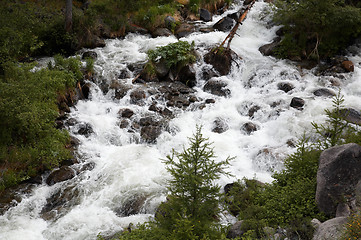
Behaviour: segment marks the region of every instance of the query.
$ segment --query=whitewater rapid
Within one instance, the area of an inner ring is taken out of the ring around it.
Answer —
[[[105,95],[97,84],[92,83],[89,100],[80,100],[72,110],[69,117],[74,118],[79,122],[90,124],[95,132],[88,137],[75,135],[81,142],[78,153],[81,164],[94,163],[94,169],[82,172],[73,179],[50,186],[44,183],[37,187],[18,204],[0,217],[0,239],[9,240],[20,240],[95,239],[98,233],[109,235],[128,227],[130,223],[144,222],[153,215],[157,207],[166,197],[166,183],[170,176],[167,172],[162,161],[172,150],[180,151],[188,144],[188,139],[195,131],[197,125],[203,125],[203,134],[212,142],[218,160],[223,160],[228,156],[235,157],[228,171],[235,177],[221,177],[217,184],[223,185],[247,177],[269,182],[273,171],[282,170],[282,160],[296,150],[286,142],[295,141],[304,133],[311,132],[311,121],[321,123],[325,120],[324,109],[332,106],[331,98],[317,97],[312,92],[320,88],[327,87],[337,92],[338,88],[332,86],[328,78],[315,76],[311,70],[300,69],[291,62],[263,56],[257,49],[261,46],[271,42],[279,28],[270,24],[269,9],[268,3],[256,2],[232,42],[231,47],[242,59],[232,66],[231,74],[219,78],[227,82],[231,93],[230,97],[221,97],[202,91],[205,82],[200,71],[205,64],[201,59],[196,65],[198,81],[195,87],[197,97],[204,99],[210,98],[215,99],[215,103],[206,105],[204,109],[178,111],[175,118],[169,122],[169,131],[163,131],[155,144],[141,143],[138,135],[119,128],[119,109],[129,107],[138,115],[147,115],[150,99],[146,106],[131,105],[129,94],[119,100],[114,99],[112,90]],[[134,75],[124,79],[118,79],[119,72],[129,65],[147,61],[146,51],[178,41],[175,37],[164,37],[152,38],[143,35],[129,34],[123,39],[106,40],[106,47],[95,49],[98,55],[95,65],[98,79],[103,79],[109,83],[114,80],[131,84]],[[355,64],[355,71],[341,79],[341,93],[345,98],[344,106],[361,109],[361,51],[355,54],[349,57]],[[46,221],[41,216],[41,212],[48,198],[60,189],[65,189],[71,187],[77,190],[75,197],[56,217]],[[220,31],[210,33],[194,33],[180,40],[194,42],[198,52],[201,56],[211,47],[217,46],[228,34]],[[116,211],[128,201],[140,197],[145,199],[139,213],[129,216],[123,216]],[[211,131],[214,121],[219,118],[224,119],[228,126],[228,130],[220,134]],[[292,97],[301,97],[306,103],[302,111],[289,107]],[[250,121],[258,126],[258,130],[248,135],[241,131],[243,124]],[[287,93],[279,90],[277,84],[281,82],[291,82],[295,89]],[[255,113],[252,119],[248,116],[248,110],[253,106],[259,106],[260,110]],[[78,126],[69,127],[69,132],[75,134]],[[234,11],[240,7],[236,5],[224,15]],[[210,26],[223,16],[215,16]]]

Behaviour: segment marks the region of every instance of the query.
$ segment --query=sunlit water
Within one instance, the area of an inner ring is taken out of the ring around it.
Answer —
[[[256,178],[262,181],[271,181],[272,171],[282,169],[282,159],[296,150],[286,144],[288,140],[297,140],[303,133],[311,131],[311,121],[321,122],[325,120],[324,109],[332,106],[331,98],[313,96],[313,91],[322,87],[332,88],[327,77],[317,77],[307,70],[301,70],[293,63],[264,56],[258,51],[259,47],[272,41],[279,26],[269,26],[268,5],[258,1],[254,6],[232,42],[231,48],[243,59],[234,64],[230,74],[220,78],[226,81],[231,92],[231,96],[227,98],[212,95],[202,90],[205,82],[201,77],[200,70],[204,64],[202,58],[197,65],[199,80],[195,89],[199,98],[213,98],[217,101],[201,110],[178,111],[176,117],[168,123],[170,131],[163,131],[155,144],[138,143],[139,134],[129,133],[119,127],[118,110],[125,107],[132,108],[139,116],[147,114],[149,105],[145,106],[130,105],[129,94],[120,100],[113,100],[112,92],[105,94],[93,83],[90,99],[78,102],[69,115],[81,122],[89,123],[93,128],[95,133],[88,137],[76,135],[81,141],[79,149],[79,157],[83,163],[91,162],[95,163],[95,169],[80,174],[71,180],[50,186],[43,184],[36,188],[17,205],[0,217],[0,239],[37,239],[95,239],[99,232],[108,235],[127,227],[131,223],[144,222],[152,216],[160,202],[166,199],[166,181],[170,177],[161,161],[174,149],[180,151],[188,142],[187,138],[193,134],[198,124],[203,126],[203,134],[212,141],[218,161],[230,156],[235,156],[228,171],[235,177],[221,177],[217,184],[223,185],[244,177]],[[129,64],[145,62],[147,58],[146,52],[158,46],[162,46],[178,41],[173,37],[165,37],[153,38],[130,33],[124,40],[107,40],[104,48],[94,50],[99,54],[95,64],[98,78],[102,78],[109,82],[113,80],[131,83],[133,76],[128,79],[118,79],[119,72]],[[350,58],[355,64],[355,71],[341,79],[341,92],[345,97],[345,106],[361,110],[361,52],[357,51]],[[41,218],[41,211],[49,197],[60,188],[65,188],[74,186],[78,192],[73,203],[52,220],[47,221]],[[195,33],[181,40],[195,42],[198,53],[202,55],[211,47],[217,46],[228,34],[219,31],[211,33]],[[123,217],[115,212],[125,203],[140,196],[146,199],[139,214]],[[219,118],[225,119],[230,128],[222,134],[212,132],[213,121]],[[249,136],[240,130],[242,125],[250,120],[260,128]],[[302,111],[289,107],[292,97],[302,97],[306,103]],[[277,84],[282,81],[292,83],[295,88],[288,93],[278,90]],[[248,114],[249,108],[256,105],[260,107],[251,120]],[[231,217],[224,215],[224,222],[232,221]],[[222,18],[218,15],[210,25]],[[68,129],[75,133],[77,126]]]

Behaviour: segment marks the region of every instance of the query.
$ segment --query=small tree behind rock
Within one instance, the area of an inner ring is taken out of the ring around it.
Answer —
[[[173,177],[169,181],[168,189],[170,193],[167,202],[162,204],[160,208],[160,213],[157,217],[157,222],[159,227],[170,232],[182,234],[182,236],[173,236],[179,239],[220,239],[221,235],[215,223],[220,211],[219,201],[220,195],[220,186],[215,184],[215,180],[219,179],[222,174],[231,175],[224,169],[231,163],[229,163],[232,158],[228,157],[225,161],[216,162],[214,152],[207,138],[204,138],[201,132],[201,127],[197,127],[196,133],[189,139],[190,143],[189,148],[185,149],[180,153],[173,151],[172,155],[168,155],[166,160],[164,161],[167,165],[167,169]],[[179,230],[179,226],[187,227],[186,231]]]

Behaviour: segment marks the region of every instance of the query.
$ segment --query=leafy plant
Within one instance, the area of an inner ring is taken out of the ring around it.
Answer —
[[[158,63],[156,62],[164,61],[167,67],[170,68],[174,67],[179,69],[187,64],[192,63],[196,61],[196,56],[194,50],[194,41],[190,44],[185,41],[177,41],[179,42],[169,44],[165,46],[158,47],[154,50],[149,50],[148,53],[149,60],[153,63]]]

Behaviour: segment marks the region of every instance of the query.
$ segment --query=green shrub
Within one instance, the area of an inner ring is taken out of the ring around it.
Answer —
[[[254,180],[244,179],[244,183],[238,183],[231,192],[229,197],[232,199],[230,207],[231,211],[238,208],[239,213],[238,217],[243,220],[242,229],[246,232],[251,233],[258,238],[262,238],[266,236],[264,230],[266,226],[276,228],[280,226],[288,229],[289,234],[296,232],[300,235],[304,235],[304,239],[311,239],[313,230],[309,223],[312,218],[317,218],[323,220],[326,218],[318,211],[315,201],[316,183],[316,176],[320,151],[306,149],[304,142],[301,142],[296,153],[293,154],[285,160],[285,168],[280,172],[273,174],[274,181],[270,184],[262,184]]]
[[[281,51],[278,53],[284,56],[281,57],[288,57],[293,55],[297,52],[296,56],[301,56],[307,58],[322,58],[331,56],[351,43],[351,41],[361,35],[361,13],[360,9],[351,5],[347,5],[344,0],[277,0],[275,3],[275,11],[274,20],[279,23],[285,26],[286,36],[281,43]],[[289,44],[294,41],[295,45]]]
[[[1,113],[0,118],[0,169],[1,171],[0,190],[15,184],[44,170],[53,168],[58,165],[60,161],[70,158],[70,152],[65,147],[69,140],[69,136],[67,132],[55,128],[55,119],[59,116],[57,104],[57,97],[65,93],[69,88],[73,88],[78,77],[77,73],[79,65],[77,59],[62,60],[58,57],[57,64],[51,69],[44,69],[37,71],[31,71],[34,65],[18,65],[7,63],[5,69],[5,74],[0,80],[0,109]]]
[[[196,61],[196,56],[194,50],[194,43],[190,44],[185,41],[177,41],[179,42],[172,43],[165,46],[158,47],[154,50],[148,50],[148,56],[151,63],[155,63],[163,60],[168,68],[174,68],[179,69],[187,64],[192,63]]]

